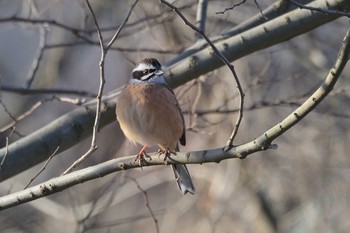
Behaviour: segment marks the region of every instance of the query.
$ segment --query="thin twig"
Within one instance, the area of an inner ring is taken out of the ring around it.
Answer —
[[[197,92],[191,107],[189,111],[190,115],[189,128],[193,129],[194,127],[195,129],[196,121],[197,114],[195,114],[195,110],[198,106],[200,99],[203,93],[202,94],[203,88],[203,84],[202,82],[198,82],[197,88]]]
[[[177,54],[183,51],[185,49],[183,48],[174,48],[166,50],[164,49],[158,49],[150,48],[136,47],[138,48],[132,47],[124,47],[114,46],[109,49],[112,50],[121,52],[138,53],[142,52],[149,53],[168,54]],[[78,41],[74,42],[66,42],[47,44],[44,49],[53,49],[65,47],[79,46],[92,45],[98,45],[98,43],[89,44],[85,42],[81,41]]]
[[[215,13],[217,14],[223,14],[227,11],[232,10],[237,7],[245,3],[246,1],[247,0],[242,0],[242,1],[238,3],[233,5],[230,7],[226,8],[222,11],[218,12]],[[268,17],[265,16],[262,9],[260,7],[257,1],[258,0],[254,0],[254,3],[259,11],[261,16],[266,20],[268,20]]]
[[[31,24],[35,25],[37,24],[53,26],[70,32],[75,35],[80,39],[88,43],[94,42],[82,35],[90,35],[96,33],[96,29],[84,29],[78,28],[64,24],[55,20],[49,19],[26,18],[15,16],[9,16],[11,17],[0,18],[0,23],[16,23]],[[153,15],[147,15],[144,17],[139,18],[135,21],[128,24],[127,27],[134,27],[139,26],[135,30],[135,32],[139,31],[144,25],[144,21],[154,21],[154,25],[162,24],[164,21],[158,19],[164,16],[166,14],[169,12],[163,12]],[[108,32],[117,30],[121,26],[112,26],[108,27],[100,28],[100,32]],[[191,8],[195,4],[193,1],[182,6],[180,9],[187,9]]]
[[[243,0],[240,2],[235,4],[230,7],[226,8],[222,11],[218,12],[215,13],[217,14],[223,14],[227,11],[232,10],[237,7],[245,3],[246,1],[247,0]]]
[[[320,86],[301,106],[296,109],[279,123],[265,132],[265,133],[254,140],[254,143],[259,147],[263,149],[268,149],[272,141],[284,133],[289,129],[299,122],[308,114],[315,109],[315,108],[333,89],[335,84],[338,80],[344,68],[349,60],[350,54],[350,27],[349,27],[343,40],[342,45],[339,51],[338,56],[333,66],[329,71],[324,81]],[[246,155],[242,155],[243,159]]]
[[[350,13],[343,11],[328,9],[323,9],[318,7],[314,7],[306,5],[301,4],[294,0],[287,0],[285,1],[289,2],[294,5],[300,8],[301,9],[306,9],[314,12],[314,11],[326,14],[335,14],[344,16],[349,18],[350,17]]]
[[[69,31],[77,37],[82,40],[87,42],[88,43],[92,43],[95,42],[91,40],[87,37],[82,34],[84,34],[84,30],[80,30],[79,28],[75,28],[67,25],[63,23],[58,22],[54,20],[48,19],[37,19],[23,18],[14,16],[12,17],[4,18],[0,18],[0,23],[13,22],[17,22],[29,24],[36,24],[49,25],[61,28],[62,29]]]
[[[155,225],[156,231],[157,233],[161,232],[159,230],[158,221],[150,205],[147,192],[143,189],[141,187],[135,178],[134,178],[127,176],[125,177],[129,179],[130,179],[135,183],[137,187],[142,193],[144,197],[144,201],[147,208],[153,220]]]
[[[101,100],[104,86],[105,82],[104,73],[104,60],[106,52],[104,48],[104,45],[102,36],[96,17],[92,8],[89,2],[89,0],[86,0],[87,5],[91,13],[98,33],[98,37],[100,42],[101,51],[100,70],[100,82],[98,94],[96,98],[97,99],[96,110],[95,120],[94,122],[92,138],[90,147],[86,153],[84,154],[77,160],[67,169],[60,175],[64,175],[70,172],[77,166],[81,163],[91,154],[96,150],[97,150],[96,140],[96,136],[98,131],[100,118],[101,104]]]
[[[0,165],[0,172],[7,156],[9,153],[8,147],[9,145],[9,138],[15,130],[15,128],[14,126],[11,132],[10,132],[8,136],[6,136],[6,142],[5,146],[6,150],[5,154],[2,159]]]
[[[261,109],[275,107],[299,107],[303,104],[295,100],[285,101],[287,100],[279,100],[281,101],[273,102],[267,102],[253,103],[251,106],[243,108],[245,112],[250,111],[260,110]],[[195,114],[199,116],[203,116],[211,114],[219,114],[225,115],[235,113],[239,111],[239,109],[228,109],[224,110],[216,109],[210,109],[212,110],[207,110],[197,111],[193,113],[189,111],[183,111],[184,116],[186,114],[192,115],[190,114]],[[347,119],[350,118],[350,114],[348,114],[344,112],[330,112],[329,110],[315,109],[314,112],[319,114],[336,117],[343,118]],[[334,92],[333,92],[329,94],[329,96],[333,96]]]
[[[34,59],[26,78],[26,88],[30,88],[34,80],[38,69],[40,64],[41,59],[42,59],[45,46],[47,37],[47,30],[45,24],[40,27],[40,39],[36,57]]]
[[[42,89],[31,89],[20,87],[5,85],[0,85],[0,90],[3,91],[15,93],[22,95],[34,95],[53,94],[58,94],[75,95],[87,97],[91,97],[95,98],[97,94],[91,92],[75,90],[57,89],[48,88]]]
[[[91,220],[95,221],[94,214],[97,208],[100,213],[106,211],[110,206],[110,204],[115,196],[118,190],[120,189],[114,188],[108,193],[107,193],[109,189],[111,189],[116,182],[117,184],[116,179],[120,177],[116,174],[109,182],[103,185],[103,187],[99,187],[98,192],[96,195],[97,198],[94,198],[94,199],[90,205],[89,209],[85,215],[85,216],[79,219],[79,225],[84,224],[83,227],[85,228],[85,224],[84,223],[90,220]],[[86,232],[87,230],[88,229],[81,229],[83,230],[79,232]],[[101,197],[103,197],[108,196],[106,199]]]
[[[133,4],[132,4],[128,13],[128,14],[123,22],[119,27],[114,35],[110,41],[107,45],[105,49],[107,50],[106,52],[108,51],[116,40],[119,35],[121,31],[124,27],[128,21],[129,18],[133,10],[138,2],[138,0],[135,0]]]
[[[101,58],[99,64],[100,69],[100,73],[99,77],[100,81],[99,89],[97,97],[95,121],[94,122],[92,138],[90,147],[88,151],[84,154],[77,160],[67,169],[61,174],[64,175],[70,172],[77,166],[81,163],[94,152],[97,148],[96,141],[99,128],[100,116],[102,102],[102,98],[105,81],[105,68],[104,64],[107,53],[111,47],[118,37],[121,31],[126,24],[132,12],[138,1],[136,0],[131,6],[127,16],[114,35],[106,47],[103,41],[103,37],[94,12],[88,0],[86,2],[91,13],[96,27],[100,44],[101,54]]]
[[[261,8],[258,3],[257,0],[254,0],[254,2],[256,6],[259,11],[261,16],[266,20],[268,20],[268,17],[265,16],[262,9]]]
[[[25,189],[29,187],[29,186],[34,180],[35,179],[43,172],[48,164],[55,155],[59,149],[59,145],[55,150],[49,157],[43,166],[36,175],[32,178],[30,180],[27,185],[22,189]]]
[[[0,97],[0,104],[9,117],[13,120],[17,119],[14,117],[16,116],[14,116],[3,102],[1,98],[1,96]],[[1,95],[1,92],[0,94]]]
[[[29,115],[42,105],[45,101],[46,100],[41,100],[36,103],[28,110],[17,117],[12,118],[13,121],[4,126],[0,129],[0,133],[2,133],[9,129],[10,128],[15,126],[17,122],[23,119]]]
[[[240,124],[243,117],[244,97],[244,93],[237,74],[234,68],[234,67],[226,58],[216,47],[206,35],[206,34],[191,23],[190,23],[187,19],[176,7],[164,0],[160,0],[160,2],[166,5],[175,11],[184,22],[185,24],[198,33],[204,38],[213,50],[214,52],[223,62],[230,70],[232,73],[236,83],[236,87],[237,87],[240,95],[239,108],[240,109],[238,115],[233,131],[224,149],[226,151],[230,149],[232,147],[234,138],[237,135]]]
[[[77,99],[73,99],[65,97],[61,97],[51,96],[53,97],[43,99],[37,102],[33,105],[28,110],[16,117],[12,118],[14,120],[12,121],[6,125],[0,128],[0,133],[2,133],[9,129],[10,128],[15,126],[16,124],[17,123],[30,115],[37,109],[45,103],[52,101],[57,100],[61,102],[66,102],[71,103],[76,105],[80,105],[86,101],[79,98]]]

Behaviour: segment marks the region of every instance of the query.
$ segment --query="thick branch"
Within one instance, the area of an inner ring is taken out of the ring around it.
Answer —
[[[139,167],[139,162],[135,160],[135,156],[127,156],[129,157],[124,157],[107,161],[103,163],[70,173],[50,180],[32,187],[0,198],[0,210],[28,202],[63,190],[80,183],[86,182],[86,181],[102,177],[106,175],[117,171],[126,170]],[[168,159],[168,164],[176,163],[175,160],[181,163],[192,163],[215,162],[220,161],[224,159],[237,157],[235,150],[239,151],[240,147],[237,148],[228,152],[224,153],[222,149],[218,149],[205,151],[192,152],[188,155],[184,153],[177,153],[177,156],[172,155],[170,156],[172,160]],[[163,157],[162,159],[157,152],[153,154],[148,154],[151,156],[146,158],[147,164],[142,166],[164,165]]]
[[[199,0],[198,3],[196,19],[196,26],[200,31],[204,33],[205,31],[205,25],[207,17],[207,14],[208,0]],[[202,38],[202,37],[200,34],[196,33],[195,35],[195,39],[198,40]]]
[[[283,42],[313,29],[319,26],[336,19],[340,16],[336,14],[326,14],[312,11],[305,9],[296,9],[292,11],[264,23],[260,25],[235,36],[215,42],[215,45],[226,58],[231,62],[256,51],[261,50],[276,44]],[[211,48],[206,48],[187,56],[169,67],[165,74],[167,78],[167,83],[173,86],[179,86],[205,73],[209,72],[222,66],[222,62],[214,54]],[[350,10],[350,1],[346,0],[331,0],[327,1],[321,0],[317,0],[308,5],[319,8],[328,10],[335,9],[346,11]]]
[[[6,148],[2,148],[0,151],[0,161],[6,153],[7,148],[9,152],[0,171],[0,181],[4,180],[25,170],[45,160],[55,151],[58,146],[60,147],[58,153],[68,149],[78,143],[92,134],[92,124],[93,126],[96,110],[96,106],[87,107],[85,106],[78,108],[71,112],[59,118],[51,123],[31,134],[13,143]],[[104,103],[101,113],[100,127],[105,126],[115,120],[114,111],[115,105],[112,101],[104,102]]]

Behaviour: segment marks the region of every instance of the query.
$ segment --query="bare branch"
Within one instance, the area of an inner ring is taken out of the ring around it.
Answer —
[[[304,118],[310,112],[330,93],[342,72],[345,66],[349,59],[350,53],[350,28],[349,28],[343,40],[343,43],[338,54],[336,61],[333,67],[329,72],[325,80],[317,90],[298,108],[289,115],[282,121],[267,131],[262,135],[255,140],[254,141],[258,147],[269,149],[268,148],[272,141],[281,135]]]
[[[216,12],[216,14],[223,14],[227,11],[233,10],[235,8],[245,3],[247,0],[243,0],[235,4],[230,7],[226,8],[222,11]]]
[[[233,131],[228,141],[227,141],[225,150],[229,150],[232,147],[233,141],[238,132],[239,127],[242,119],[243,117],[244,97],[244,93],[237,74],[234,68],[234,67],[228,60],[220,51],[211,41],[202,30],[199,29],[188,21],[184,16],[176,7],[164,0],[160,0],[161,2],[174,10],[180,17],[184,22],[184,23],[203,37],[215,53],[230,70],[233,76],[236,83],[236,86],[238,89],[240,97],[239,108],[240,109],[238,115]]]
[[[306,9],[314,12],[318,12],[326,14],[336,14],[341,16],[350,17],[350,13],[344,11],[338,10],[328,9],[324,9],[320,7],[315,7],[302,4],[301,4],[294,0],[287,0],[285,1],[289,2],[294,5],[300,8],[301,9]]]
[[[196,26],[200,31],[205,32],[205,24],[207,16],[207,14],[208,0],[199,0],[198,3],[197,11],[196,22]],[[202,38],[202,37],[200,34],[196,33],[195,35],[195,39],[198,40]]]
[[[14,117],[16,116],[14,116],[3,102],[1,98],[1,95],[0,97],[0,104],[4,110],[7,115],[13,120],[17,119]]]
[[[73,90],[45,88],[46,89],[31,89],[19,87],[5,85],[1,85],[0,88],[1,91],[5,91],[15,93],[22,95],[34,95],[53,94],[58,94],[75,95],[87,97],[91,97],[95,98],[96,96],[96,94],[89,92],[85,91]]]
[[[109,49],[111,50],[123,52],[138,53],[142,52],[146,52],[162,54],[176,54],[180,53],[183,49],[184,48],[177,49],[179,48],[170,49],[166,50],[162,49],[148,48],[139,47],[135,48],[131,47],[125,47],[113,46]],[[59,43],[47,44],[44,49],[53,49],[65,47],[80,46],[94,45],[98,45],[98,43],[93,43],[93,44],[80,41],[76,41],[78,42],[65,42]]]
[[[99,88],[97,98],[95,119],[92,132],[92,138],[90,147],[86,153],[85,153],[68,168],[61,174],[64,175],[70,172],[77,166],[81,163],[90,155],[96,150],[97,150],[96,139],[96,135],[98,131],[99,127],[99,123],[101,114],[101,103],[103,90],[105,82],[104,71],[104,60],[106,55],[106,51],[104,47],[103,37],[102,36],[96,17],[92,8],[89,2],[89,0],[86,0],[86,3],[92,15],[96,28],[98,35],[101,51],[101,59],[99,64],[100,68],[100,77],[99,75],[100,81]]]
[[[61,28],[70,32],[80,39],[88,43],[94,43],[94,41],[85,36],[84,30],[80,30],[79,28],[75,28],[67,25],[63,23],[57,22],[56,20],[44,19],[37,19],[23,18],[15,16],[11,17],[5,18],[0,18],[0,23],[15,22],[19,23],[32,24],[36,24],[49,25]]]
[[[91,128],[94,123],[94,119],[96,112],[96,102],[93,101],[72,111],[40,129],[25,137],[13,143],[8,146],[8,156],[3,165],[0,175],[0,180],[3,180],[26,169],[46,160],[59,145],[60,148],[58,152],[59,153],[71,147],[91,135]],[[115,102],[109,100],[105,100],[101,112],[101,116],[100,128],[115,120]],[[1,160],[6,153],[6,148],[2,148],[0,151],[0,158]]]
[[[10,132],[8,136],[6,136],[5,152],[5,153],[2,159],[1,158],[0,167],[0,172],[2,169],[3,165],[6,158],[9,153],[8,146],[9,148],[9,138],[14,131],[15,131],[15,127],[14,126],[11,132]]]
[[[254,2],[254,3],[259,11],[263,19],[264,18],[265,20],[269,20],[268,19],[263,13],[263,11],[259,5],[257,1],[258,0],[253,0]]]
[[[88,0],[85,0],[91,13],[96,27],[100,44],[101,54],[101,58],[99,63],[100,71],[100,83],[97,97],[95,122],[94,123],[92,135],[91,145],[88,151],[77,160],[67,169],[62,173],[63,175],[68,173],[81,163],[94,152],[97,148],[96,141],[97,135],[100,125],[101,110],[102,98],[105,81],[105,69],[104,65],[106,56],[109,49],[113,44],[116,40],[121,31],[126,24],[132,12],[138,1],[138,0],[135,1],[130,8],[128,14],[108,44],[105,47],[103,40],[102,34],[95,15],[93,10]]]
[[[118,37],[121,31],[125,26],[128,21],[131,14],[133,10],[138,2],[138,0],[135,0],[133,4],[132,4],[128,13],[125,19],[116,32],[110,41],[107,45],[105,49],[106,49],[106,53],[109,50]]]
[[[86,182],[86,181],[102,177],[113,172],[131,169],[140,167],[138,161],[135,162],[135,156],[128,156],[126,157],[118,158],[107,161],[100,164],[66,174],[29,188],[24,190],[1,197],[0,198],[0,210],[28,202],[63,190],[80,183]],[[184,163],[218,162],[224,159],[233,158],[237,158],[241,147],[235,147],[234,149],[227,152],[223,152],[222,148],[211,150],[183,153],[178,152],[176,155],[170,155],[166,162],[167,164]],[[158,153],[150,153],[149,157],[145,158],[145,162],[147,162],[141,166],[147,166],[164,165],[164,159],[160,157]]]
[[[33,105],[28,110],[16,117],[12,118],[14,120],[13,121],[4,126],[0,128],[0,133],[2,133],[11,128],[15,126],[17,122],[22,120],[30,115],[37,109],[45,103],[48,102],[52,101],[57,100],[61,102],[66,102],[71,103],[77,105],[81,105],[81,104],[86,101],[79,99],[73,99],[65,97],[61,97],[51,96],[53,97],[43,99],[37,102]]]
[[[34,59],[31,66],[26,78],[26,84],[25,86],[29,89],[31,86],[36,74],[39,67],[40,62],[43,56],[43,52],[45,47],[47,36],[47,30],[45,25],[41,25],[43,26],[40,26],[40,40],[37,52],[37,54]]]
[[[25,189],[29,187],[29,186],[34,180],[36,178],[43,172],[48,164],[57,152],[59,149],[59,147],[57,147],[55,151],[50,156],[43,166],[36,175],[32,178],[30,180],[26,186],[23,188]]]
[[[147,208],[153,220],[155,225],[156,231],[157,233],[161,232],[159,230],[158,221],[150,205],[147,192],[143,189],[142,189],[140,185],[137,181],[137,180],[131,177],[127,176],[127,178],[132,180],[136,185],[137,187],[142,193],[144,197],[144,201]]]
[[[243,32],[236,36],[222,39],[214,44],[229,61],[233,61],[253,52],[263,49],[275,44],[283,42],[317,27],[318,26],[340,17],[334,14],[327,15],[318,13],[313,13],[308,10],[301,10],[297,9],[278,17],[272,19],[249,30]],[[222,61],[213,57],[211,48],[202,48],[198,51],[193,52],[178,56],[179,60],[177,58],[170,62],[171,66],[165,71],[165,76],[169,85],[173,87],[181,85],[203,74],[213,70],[223,65]],[[316,0],[309,5],[331,9],[350,9],[350,2],[346,0],[330,0],[326,3],[322,0]]]
[[[10,17],[0,18],[0,23],[18,23],[38,25],[45,25],[57,27],[72,33],[85,42],[91,44],[99,45],[99,43],[91,40],[83,35],[89,35],[97,33],[96,29],[83,29],[71,26],[55,20],[48,19],[44,19],[26,18],[15,16]],[[167,11],[163,12],[153,15],[148,15],[145,17],[139,18],[135,21],[130,23],[125,27],[134,27],[139,26],[128,35],[140,30],[143,26],[144,21],[152,21],[155,23],[151,26],[157,25],[162,23],[162,20],[155,20],[162,17],[166,14],[172,10]],[[100,29],[101,32],[106,32],[115,31],[121,26],[119,25],[113,26],[101,28]],[[180,7],[180,9],[188,9],[192,7],[195,3],[191,2]],[[122,37],[122,35],[119,36]]]

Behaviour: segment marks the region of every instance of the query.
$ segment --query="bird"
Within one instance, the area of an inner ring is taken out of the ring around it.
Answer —
[[[163,73],[162,66],[156,58],[147,57],[140,60],[136,66],[132,71],[132,77],[120,93],[116,108],[116,115],[121,129],[128,140],[135,144],[144,145],[135,159],[140,161],[146,153],[145,151],[147,147],[159,145],[160,149],[160,154],[164,155],[164,161],[169,154],[178,152],[178,141],[182,145],[186,145],[185,122],[177,98],[166,82]],[[172,166],[176,181],[180,190],[184,194],[188,193],[195,194],[195,189],[190,174],[185,164],[173,164]]]

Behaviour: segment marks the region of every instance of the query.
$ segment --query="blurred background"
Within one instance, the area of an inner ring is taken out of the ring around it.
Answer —
[[[348,64],[332,93],[308,116],[275,141],[279,149],[256,153],[243,160],[233,159],[216,164],[188,165],[196,188],[196,195],[183,195],[179,192],[171,168],[158,166],[120,172],[76,186],[48,197],[2,211],[0,215],[0,232],[156,232],[155,222],[148,209],[148,204],[154,214],[161,232],[348,232],[350,208],[349,199],[350,194],[349,91],[349,81],[350,69]],[[0,19],[9,18],[6,22],[0,20],[0,85],[21,87],[40,88],[67,89],[97,93],[99,84],[99,71],[100,49],[92,17],[84,1],[0,0]],[[239,59],[233,63],[244,88],[246,97],[244,117],[235,144],[249,142],[279,122],[298,106],[320,85],[335,61],[342,40],[349,25],[348,19],[341,18],[291,40]],[[165,64],[195,43],[195,33],[182,22],[176,14],[157,1],[140,0],[132,13],[128,23],[107,55],[105,67],[106,73],[105,93],[120,87],[128,81],[132,69],[140,58],[152,56]],[[185,151],[202,150],[224,146],[232,130],[237,117],[238,95],[232,76],[226,66],[199,77],[175,90],[185,116],[187,127],[187,146],[179,149]],[[209,37],[218,36],[255,15],[275,2],[271,0],[243,1],[240,6],[221,14],[216,14],[238,1],[209,1],[206,24],[206,32]],[[10,143],[31,133],[78,106],[55,100],[48,100],[32,114],[16,124],[15,130],[6,130],[0,134],[0,146],[5,147],[7,136]],[[78,168],[90,166],[117,157],[135,154],[141,149],[124,139],[117,122],[103,128],[98,135],[98,150]],[[106,41],[113,35],[126,16],[133,1],[95,1],[91,3]],[[15,117],[22,114],[39,101],[51,98],[52,94],[23,95],[16,92],[0,91],[0,128],[4,127]],[[90,147],[91,137],[53,158],[44,171],[31,185],[37,184],[59,175]],[[40,164],[1,183],[0,192],[2,196],[22,189],[44,164]],[[174,2],[191,22],[195,22],[198,1],[182,1]],[[66,27],[45,23],[27,22],[39,19],[52,20]],[[75,99],[88,97],[79,95],[59,95]],[[29,19],[24,23],[12,17]],[[33,75],[36,59],[40,63]]]

